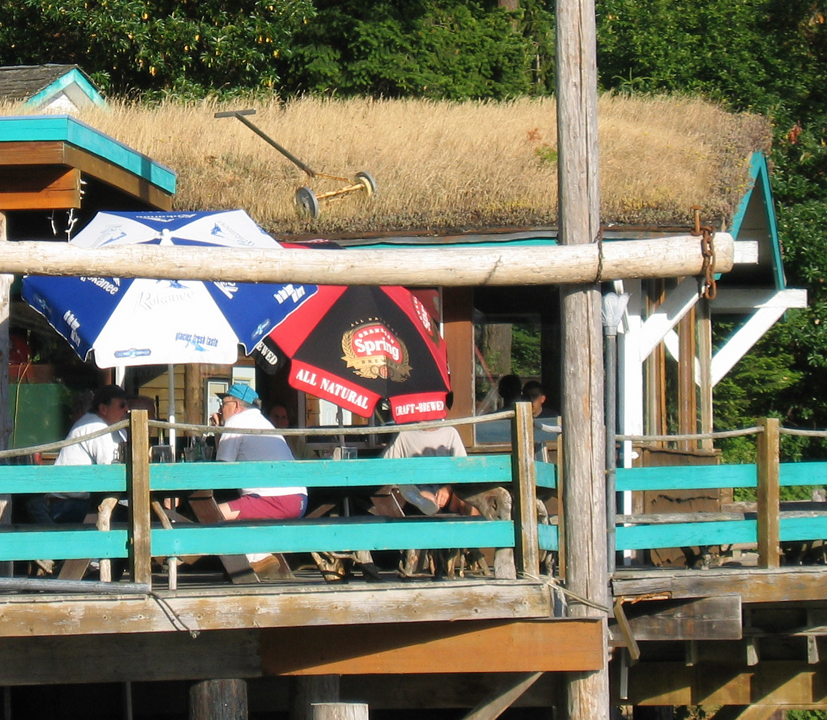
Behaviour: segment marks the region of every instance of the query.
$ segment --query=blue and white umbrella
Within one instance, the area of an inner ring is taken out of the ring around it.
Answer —
[[[46,318],[85,361],[93,350],[96,365],[104,367],[200,363],[233,364],[237,360],[239,343],[249,354],[259,341],[317,291],[314,285],[218,282],[179,280],[125,279],[106,277],[64,277],[28,276],[23,279],[22,297]],[[265,233],[243,210],[216,212],[100,212],[70,243],[85,248],[101,248],[129,244],[147,244],[282,249],[281,244]]]

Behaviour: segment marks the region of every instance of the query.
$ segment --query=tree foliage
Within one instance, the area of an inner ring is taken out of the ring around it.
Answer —
[[[225,90],[271,90],[277,87],[276,58],[289,53],[293,34],[313,13],[311,0],[143,0],[65,0],[58,4],[50,0],[18,0],[0,5],[0,64],[79,63],[104,89],[113,93],[130,94],[152,91],[183,95],[199,95]]]

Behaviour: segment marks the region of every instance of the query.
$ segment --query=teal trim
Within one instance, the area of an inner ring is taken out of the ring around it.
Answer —
[[[782,487],[797,486],[820,485],[827,484],[827,462],[790,462],[790,463],[779,463],[779,483]]]
[[[24,116],[0,118],[0,142],[46,142],[50,141],[67,142],[110,162],[153,184],[171,194],[175,193],[177,179],[174,171],[133,150],[126,145],[80,121],[67,115],[55,115],[53,116]]]
[[[14,465],[0,466],[0,493],[16,494],[25,493],[106,492],[122,493],[126,491],[126,478],[125,465],[116,465],[60,466]]]
[[[704,489],[738,487],[757,487],[757,467],[751,463],[741,465],[714,465],[629,468],[618,468],[616,486],[618,491]]]
[[[234,523],[217,526],[192,526],[152,531],[152,555],[237,554],[256,552],[308,552],[323,549],[330,552],[391,550],[410,548],[432,549],[451,547],[514,547],[515,541],[513,522],[507,521],[489,521],[469,518],[432,520],[419,518],[404,520],[362,516],[344,521],[338,518],[327,518],[261,525]]]
[[[321,460],[271,462],[162,464],[151,465],[151,487],[155,491],[237,488],[242,477],[244,487],[278,487],[305,486],[319,488],[342,487],[376,487],[388,484],[449,484],[486,483],[507,484],[511,482],[511,455],[460,457],[426,457],[395,459],[360,459],[343,461]]]
[[[827,538],[827,514],[815,517],[789,518],[780,517],[779,537],[782,542],[796,541],[803,541]]]
[[[769,169],[766,157],[763,153],[754,152],[750,161],[749,175],[751,184],[749,189],[740,202],[732,222],[731,231],[733,238],[737,240],[748,208],[757,187],[761,191],[765,209],[767,225],[770,235],[774,276],[777,290],[786,288],[782,256],[773,196],[769,176]]]
[[[559,532],[557,526],[540,524],[542,525],[538,525],[538,531],[539,549],[547,551],[559,551]]]
[[[127,546],[127,530],[116,530],[105,532],[96,530],[94,526],[76,526],[71,530],[62,528],[73,527],[64,525],[48,530],[29,529],[18,526],[0,532],[0,561],[29,560],[35,558],[55,558],[68,559],[91,558],[124,558],[128,557]]]
[[[618,526],[616,530],[616,545],[618,550],[631,550],[674,547],[701,546],[740,543],[757,543],[757,521],[753,520],[691,523],[681,523],[658,525]]]
[[[535,462],[536,474],[536,486],[546,488],[553,489],[557,489],[557,467],[555,463]]]
[[[76,68],[74,68],[62,76],[38,93],[25,102],[25,106],[34,107],[44,102],[53,96],[63,91],[72,84],[76,84],[79,88],[93,103],[99,107],[106,107],[106,102],[99,92],[83,73]]]
[[[361,245],[347,246],[353,249],[361,250],[372,249],[390,250],[395,249],[425,248],[434,249],[450,249],[454,247],[489,249],[501,249],[505,247],[538,247],[555,246],[559,243],[553,238],[525,238],[527,239],[487,242],[443,243],[431,243],[403,242],[395,243],[373,243]]]

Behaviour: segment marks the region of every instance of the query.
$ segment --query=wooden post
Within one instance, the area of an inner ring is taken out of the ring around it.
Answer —
[[[289,701],[290,711],[290,720],[311,720],[314,716],[314,706],[324,704],[337,705],[340,697],[340,675],[311,675],[309,676],[298,676],[290,678],[290,697]]]
[[[312,720],[368,720],[369,716],[369,706],[364,703],[314,703],[312,706],[312,712],[311,716]]]
[[[8,410],[9,404],[9,361],[10,345],[9,332],[10,292],[13,279],[12,275],[2,274],[0,278],[0,450],[8,449],[12,428]],[[12,496],[8,494],[0,494],[0,525],[10,525],[12,513]],[[0,211],[0,243],[4,244],[8,242],[7,233],[6,215]],[[13,573],[13,562],[0,562],[0,576],[12,577]]]
[[[190,687],[189,700],[189,720],[248,720],[248,710],[247,685],[244,679],[213,679],[195,683]]]
[[[606,511],[603,343],[601,319],[602,304],[599,281],[605,278],[602,264],[589,283],[580,286],[566,285],[561,288],[563,337],[563,400],[564,502],[567,520],[566,533],[566,586],[575,594],[599,606],[609,607],[606,544]],[[558,104],[557,122],[558,136],[559,240],[562,246],[596,247],[605,258],[605,246],[600,241],[595,8],[593,0],[556,0],[556,45]],[[600,671],[568,674],[567,710],[570,720],[608,720],[610,711],[608,660]],[[606,612],[575,602],[570,607],[571,616],[601,616],[605,633]]]
[[[780,509],[779,462],[780,452],[779,420],[775,418],[764,418],[758,422],[763,431],[758,437],[757,471],[758,475],[757,520],[759,567],[770,568],[778,568],[780,563],[779,513]]]
[[[513,517],[515,525],[515,558],[517,565],[517,573],[530,577],[539,576],[539,547],[536,502],[536,477],[532,405],[528,402],[517,402],[515,406],[515,416],[512,426],[512,482],[514,490],[514,500]]]
[[[148,414],[147,410],[135,409],[130,414],[129,436],[127,450],[127,470],[126,474],[129,517],[129,565],[133,582],[151,584],[150,484],[149,471],[149,439]]]
[[[700,381],[700,433],[711,433],[713,429],[713,389],[711,372],[712,350],[712,326],[709,300],[701,299],[697,305],[698,357]],[[709,438],[701,441],[701,448],[709,450],[713,450],[713,440]]]
[[[697,393],[695,379],[696,338],[695,313],[693,308],[680,320],[678,328],[679,340],[678,385],[678,428],[679,434],[693,434],[697,432]],[[689,451],[697,448],[697,441],[682,441],[678,444],[682,450]]]

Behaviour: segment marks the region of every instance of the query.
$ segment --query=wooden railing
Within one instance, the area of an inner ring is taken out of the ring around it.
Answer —
[[[12,526],[0,533],[0,561],[52,558],[128,558],[134,582],[150,584],[152,556],[227,555],[259,552],[358,551],[414,548],[421,549],[474,547],[515,548],[516,572],[535,576],[539,565],[532,421],[529,404],[521,404],[513,419],[514,454],[463,458],[435,457],[399,459],[323,460],[275,462],[150,464],[148,421],[145,411],[132,411],[125,464],[106,466],[0,466],[0,494],[87,492],[120,496],[128,500],[129,520],[126,526],[103,531],[92,526]],[[306,486],[310,488],[335,488],[356,493],[358,489],[407,484],[494,485],[508,487],[514,499],[513,519],[488,519],[472,517],[438,517],[385,518],[370,515],[281,521],[229,522],[213,525],[183,524],[167,529],[153,525],[151,502],[153,495],[187,495],[190,491],[232,489],[244,486]],[[554,485],[553,465],[540,470],[540,484]]]
[[[129,523],[105,532],[90,526],[57,526],[16,525],[0,531],[0,561],[46,558],[129,558],[134,582],[150,584],[152,556],[225,555],[259,552],[317,552],[458,547],[514,548],[517,573],[531,577],[538,575],[539,551],[557,551],[560,543],[557,524],[537,524],[536,493],[557,490],[559,472],[554,464],[534,463],[532,424],[528,406],[522,403],[513,420],[514,452],[510,455],[481,455],[465,458],[322,460],[259,463],[207,463],[149,464],[149,431],[145,412],[133,411],[130,423],[130,443],[125,464],[108,466],[0,466],[0,493],[20,494],[86,491],[127,498],[130,511]],[[789,511],[779,501],[781,487],[827,485],[827,462],[779,463],[779,422],[769,419],[758,428],[758,461],[754,464],[623,468],[617,469],[617,492],[753,488],[757,499],[753,511],[617,516],[617,550],[745,544],[757,546],[760,567],[778,567],[781,543],[827,539],[827,509]],[[306,486],[313,489],[334,488],[349,494],[390,484],[496,485],[508,488],[515,502],[512,518],[420,517],[396,519],[366,516],[259,522],[230,522],[213,525],[174,525],[170,530],[156,525],[151,514],[151,495],[187,495],[190,491],[232,489],[242,486]]]

